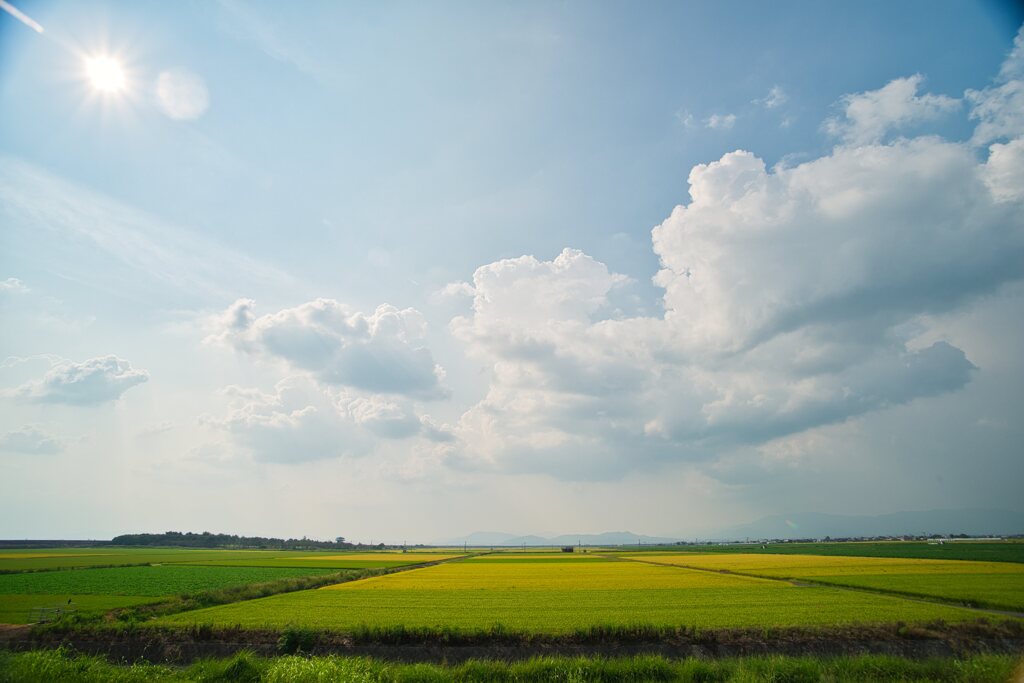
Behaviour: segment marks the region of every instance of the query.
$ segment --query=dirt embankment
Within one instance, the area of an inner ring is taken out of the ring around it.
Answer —
[[[827,656],[867,654],[886,654],[917,658],[961,656],[976,653],[1024,654],[1024,626],[1019,622],[979,622],[908,627],[899,625],[848,627],[836,629],[751,629],[696,632],[646,639],[581,637],[577,635],[523,639],[514,637],[468,637],[462,641],[421,637],[405,642],[364,642],[343,634],[317,633],[302,645],[301,652],[318,655],[332,654],[369,657],[396,662],[462,662],[469,659],[521,660],[543,655],[612,657],[651,654],[680,659],[689,657],[716,658],[772,654]],[[228,629],[197,631],[178,631],[138,628],[123,631],[25,630],[4,633],[0,647],[16,650],[54,648],[63,645],[83,653],[103,655],[115,660],[184,664],[206,657],[226,657],[244,649],[269,657],[289,650],[281,632]]]

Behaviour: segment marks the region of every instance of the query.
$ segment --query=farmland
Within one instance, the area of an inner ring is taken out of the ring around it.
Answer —
[[[617,561],[521,555],[517,557],[486,556],[342,584],[168,616],[159,623],[257,627],[283,627],[290,624],[343,631],[366,627],[486,629],[498,624],[506,628],[544,633],[563,633],[606,625],[684,625],[705,628],[760,626],[832,625],[869,622],[945,620],[954,621],[975,618],[975,613],[956,607],[909,601],[903,598],[822,587],[797,587],[780,581],[706,572],[623,560]]]
[[[62,550],[31,551],[9,550],[0,551],[0,572],[65,569],[186,562],[280,557],[285,554],[279,551],[240,551],[118,548],[103,547]]]
[[[817,542],[811,543],[789,542],[784,543],[712,544],[645,547],[632,548],[631,552],[671,553],[784,554],[922,559],[937,559],[1024,563],[1024,541],[997,542],[971,541],[939,543],[910,541],[886,541],[882,542]]]
[[[156,597],[224,588],[230,586],[264,582],[284,578],[329,573],[330,569],[308,569],[249,567],[221,567],[178,565],[160,565],[28,573],[0,575],[0,595],[23,594],[50,594],[54,595],[73,594],[143,596]]]
[[[0,551],[0,623],[24,623],[33,608],[72,604],[78,614],[96,614],[118,608],[159,601],[175,596],[196,594],[310,577],[333,576],[342,577],[339,573],[370,569],[388,569],[451,558],[451,553],[410,553],[384,552],[316,553],[293,551],[231,551],[176,549],[105,548]]]
[[[827,584],[940,599],[999,609],[1024,611],[1024,565],[1011,563],[852,557],[803,555],[731,554],[699,554],[679,553],[659,555],[646,553],[642,555],[626,555],[643,561],[765,577],[804,580]]]

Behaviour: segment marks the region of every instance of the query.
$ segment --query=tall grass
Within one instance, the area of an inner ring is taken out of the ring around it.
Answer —
[[[612,658],[539,657],[525,662],[474,661],[452,666],[429,664],[393,664],[360,657],[315,657],[289,656],[262,658],[243,652],[229,658],[200,661],[184,669],[147,664],[115,665],[97,657],[79,656],[60,649],[14,654],[0,651],[0,683],[48,683],[55,680],[71,683],[118,683],[190,681],[235,681],[245,683],[336,683],[513,682],[612,682],[671,681],[711,683],[811,683],[819,681],[851,683],[891,681],[949,683],[1001,683],[1010,679],[1015,667],[1024,665],[1024,660],[1006,655],[977,655],[961,659],[938,659],[918,660],[872,655],[829,659],[779,656],[712,660],[673,661],[655,656]]]

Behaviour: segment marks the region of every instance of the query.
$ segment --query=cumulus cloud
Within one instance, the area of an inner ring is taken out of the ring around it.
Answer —
[[[239,299],[214,321],[214,329],[207,341],[227,345],[241,352],[285,361],[292,369],[306,371],[325,384],[349,387],[375,393],[397,394],[421,398],[436,398],[446,395],[442,382],[445,372],[434,361],[430,350],[422,344],[427,327],[423,317],[416,309],[381,305],[371,315],[353,311],[333,299],[319,299],[257,318],[253,300]]]
[[[881,146],[841,147],[831,155],[790,168],[766,169],[762,161],[747,151],[730,152],[714,163],[696,166],[690,173],[691,204],[677,206],[670,217],[653,231],[654,248],[663,265],[655,281],[665,289],[666,304],[686,346],[694,350],[738,351],[787,331],[822,322],[860,321],[866,332],[879,332],[911,314],[946,310],[1023,272],[1019,208],[994,200],[987,182],[991,173],[966,146],[928,137]]]
[[[712,129],[730,129],[734,127],[737,117],[735,114],[730,113],[726,114],[713,114],[706,119],[705,120],[705,127]]]
[[[925,78],[920,73],[908,77],[895,79],[877,90],[843,96],[841,102],[843,111],[842,116],[831,118],[825,122],[825,130],[846,144],[863,145],[880,142],[889,131],[917,122],[930,120],[955,110],[960,106],[959,100],[943,95],[917,94]]]
[[[261,462],[290,463],[345,456],[361,455],[367,452],[370,444],[350,417],[337,409],[331,397],[304,378],[290,377],[276,384],[274,393],[268,394],[255,389],[230,386],[221,391],[230,403],[226,415],[220,418],[205,417],[203,423],[227,431],[237,445]]]
[[[450,300],[457,299],[471,298],[475,293],[472,286],[465,282],[452,282],[431,293],[430,299],[431,303],[440,304]]]
[[[46,432],[41,426],[29,424],[0,436],[0,451],[30,454],[38,454],[43,455],[59,453],[65,447],[62,441]]]
[[[171,69],[160,72],[156,84],[156,92],[159,105],[164,114],[173,119],[180,120],[194,120],[199,118],[205,113],[209,106],[209,94],[204,80],[195,73],[182,69]]]
[[[0,293],[26,293],[30,291],[28,287],[18,278],[11,277],[4,280],[0,281]]]
[[[261,462],[292,463],[331,458],[363,456],[372,451],[380,439],[406,439],[418,436],[435,443],[451,439],[448,425],[436,425],[430,418],[417,416],[411,404],[376,395],[359,396],[318,384],[308,376],[291,376],[277,383],[270,394],[257,389],[228,386],[221,393],[229,403],[224,417],[205,416],[201,423],[228,432],[237,446]]]
[[[826,156],[795,165],[769,168],[752,153],[738,150],[690,171],[690,200],[652,230],[652,244],[662,266],[653,280],[663,291],[664,316],[617,319],[607,315],[610,293],[622,279],[586,254],[568,249],[550,262],[527,257],[499,261],[479,268],[473,276],[473,313],[452,319],[451,330],[490,371],[486,396],[463,415],[447,448],[447,462],[456,466],[546,472],[569,478],[610,477],[644,464],[675,460],[712,460],[728,448],[762,444],[872,412],[962,389],[978,370],[962,350],[945,341],[916,340],[914,328],[923,317],[954,312],[1024,276],[1024,179],[1019,136],[991,146],[988,157],[980,160],[973,146],[929,136],[881,143],[887,130],[952,109],[955,99],[917,94],[920,78],[912,76],[875,91],[845,97],[846,115],[834,130],[846,142]],[[980,122],[1001,120],[1012,101],[999,97]]]
[[[60,360],[40,379],[22,385],[8,394],[15,397],[42,403],[53,403],[84,406],[101,404],[118,400],[126,391],[148,380],[148,371],[133,368],[130,362],[112,355],[80,361]]]
[[[780,85],[775,85],[770,88],[768,93],[765,97],[753,100],[753,103],[764,107],[768,109],[774,109],[779,107],[788,101],[788,96]]]

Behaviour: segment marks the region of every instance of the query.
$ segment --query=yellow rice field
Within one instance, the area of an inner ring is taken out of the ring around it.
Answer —
[[[695,571],[630,562],[578,562],[523,564],[487,562],[460,562],[440,565],[326,587],[319,590],[380,590],[393,591],[416,590],[542,590],[663,589],[741,587],[755,585],[785,588],[785,584],[771,580]]]

